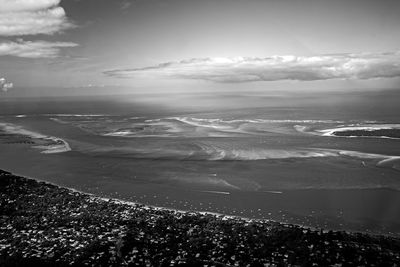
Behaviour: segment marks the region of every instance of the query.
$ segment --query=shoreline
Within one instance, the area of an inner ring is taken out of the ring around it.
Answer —
[[[239,217],[197,212],[189,212],[150,206],[108,198],[104,198],[59,186],[46,182],[19,176],[0,170],[0,203],[2,207],[0,217],[0,266],[30,266],[34,265],[49,266],[83,266],[92,264],[106,266],[126,266],[130,263],[134,264],[154,266],[173,266],[183,264],[187,266],[247,266],[256,266],[265,264],[307,266],[313,265],[322,266],[343,264],[391,266],[400,260],[400,238],[336,231],[315,230],[291,224],[284,224],[268,220],[249,220]]]
[[[285,226],[295,226],[314,231],[322,231],[326,232],[331,231],[345,232],[351,234],[365,234],[371,236],[382,236],[400,238],[400,233],[374,233],[367,230],[343,229],[344,228],[314,226],[310,225],[293,222],[288,222],[272,219],[252,217],[248,217],[244,216],[197,209],[195,210],[187,210],[174,207],[169,207],[157,205],[152,205],[148,203],[144,203],[137,201],[124,200],[119,198],[102,196],[98,194],[88,192],[59,184],[35,177],[29,176],[15,172],[10,172],[0,168],[0,172],[5,171],[10,173],[13,175],[38,182],[51,185],[61,189],[66,189],[81,194],[86,195],[94,199],[99,199],[105,201],[111,201],[125,205],[136,206],[138,205],[144,207],[157,210],[163,210],[178,213],[199,214],[206,215],[210,215],[223,218],[223,217],[231,219],[238,219],[250,222],[254,222],[252,221],[263,223],[267,222],[284,225]],[[327,189],[312,189],[307,188],[294,190],[278,191],[265,191],[265,193],[274,194],[284,194],[284,192],[292,192],[319,191],[339,191],[366,190],[368,191],[385,190],[396,192],[400,192],[400,191],[392,188],[383,187],[379,188],[355,188],[343,189],[339,188]],[[209,193],[216,191],[198,191]]]
[[[34,177],[28,176],[13,172],[5,171],[7,170],[0,169],[0,173],[5,172],[11,173],[12,175],[35,181],[54,186],[61,189],[65,189],[81,194],[86,195],[90,197],[95,199],[99,199],[105,201],[112,201],[114,202],[132,206],[137,206],[137,205],[150,208],[157,210],[162,210],[180,213],[197,214],[217,216],[218,217],[235,218],[251,222],[251,221],[266,222],[278,223],[284,225],[294,225],[298,226],[312,230],[319,230],[319,228],[298,224],[292,223],[294,224],[289,223],[281,222],[273,220],[264,219],[250,218],[242,216],[226,214],[215,212],[196,210],[195,211],[185,210],[178,209],[152,205],[133,201],[129,201],[121,199],[110,197],[104,197],[91,193],[80,190],[74,188],[61,185]],[[212,192],[210,191],[200,191],[203,192]]]
[[[61,138],[55,136],[47,135],[37,132],[25,129],[24,127],[17,124],[6,122],[0,122],[0,134],[4,132],[11,135],[20,136],[26,137],[32,148],[42,150],[41,153],[48,154],[64,153],[72,150],[68,142]],[[45,142],[44,144],[38,143],[33,140],[41,140],[39,141]]]
[[[397,140],[400,139],[400,124],[383,124],[385,125],[378,124],[374,125],[372,124],[370,125],[364,125],[340,127],[330,129],[320,130],[317,132],[322,133],[322,136],[340,137],[355,138],[359,137],[362,138],[380,138]]]

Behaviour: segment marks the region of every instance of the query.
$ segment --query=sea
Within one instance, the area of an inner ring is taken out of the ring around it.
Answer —
[[[349,91],[307,92],[230,92],[86,96],[13,98],[0,97],[0,168],[11,172],[97,195],[161,207],[191,211],[202,211],[258,219],[272,220],[319,229],[351,231],[400,236],[400,139],[386,136],[334,136],[335,129],[400,129],[400,90],[359,90]]]

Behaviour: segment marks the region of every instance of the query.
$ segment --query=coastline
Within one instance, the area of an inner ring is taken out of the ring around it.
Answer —
[[[17,136],[22,136],[27,139],[21,142],[25,143],[29,143],[33,149],[34,148],[42,150],[41,153],[47,154],[62,153],[67,152],[72,150],[68,142],[61,138],[53,136],[47,135],[34,131],[28,130],[21,126],[13,123],[6,123],[0,122],[0,135],[5,131],[5,134],[9,134]]]
[[[396,235],[390,234],[382,234],[372,233],[367,231],[344,229],[326,229],[322,227],[308,225],[294,222],[292,223],[271,219],[254,218],[238,215],[222,213],[211,211],[197,210],[188,210],[171,207],[168,207],[156,205],[152,205],[148,203],[144,203],[136,201],[130,201],[117,198],[113,197],[108,197],[100,196],[96,194],[76,189],[75,188],[62,185],[42,179],[30,176],[25,175],[15,172],[9,172],[13,175],[41,183],[48,184],[54,186],[58,188],[65,189],[81,194],[86,195],[96,200],[110,201],[124,205],[135,206],[140,206],[145,207],[156,210],[173,212],[174,213],[199,214],[204,215],[210,215],[228,219],[236,219],[243,220],[249,222],[272,223],[279,224],[285,226],[294,226],[303,228],[308,230],[317,231],[322,231],[326,232],[331,231],[344,232],[354,234],[364,234],[372,236],[386,236],[391,237],[400,238],[400,233]],[[282,191],[265,191],[266,193],[275,194],[282,194]],[[223,193],[225,192],[213,191],[199,191],[202,192],[214,192]],[[0,174],[4,170],[0,169]],[[308,189],[302,189],[306,191]]]
[[[387,236],[378,236],[356,233],[316,230],[290,224],[283,224],[272,221],[247,219],[233,216],[196,212],[188,212],[99,197],[34,179],[14,175],[0,170],[0,186],[2,214],[0,227],[4,230],[0,244],[0,266],[11,266],[17,262],[22,266],[37,263],[47,266],[61,266],[68,265],[79,266],[94,263],[105,266],[125,266],[132,263],[173,266],[186,263],[191,266],[202,266],[207,263],[213,266],[272,264],[283,265],[296,264],[301,266],[315,263],[323,266],[352,262],[357,265],[382,264],[389,267],[400,260],[400,239]]]
[[[140,205],[138,206],[148,207],[157,210],[164,210],[174,212],[187,213],[191,213],[195,214],[195,213],[207,215],[223,216],[229,218],[237,218],[249,221],[269,221],[279,223],[279,222],[271,220],[254,219],[236,215],[232,215],[206,211],[194,211],[184,210],[153,205],[133,201],[129,201],[116,198],[99,196],[93,193],[86,192],[70,187],[64,186],[51,182],[34,177],[28,176],[13,172],[9,172],[10,173],[13,175],[38,182],[51,185],[59,188],[63,188],[80,194],[87,195],[94,198],[94,199],[98,199],[106,201],[111,201],[122,204],[127,205],[135,206]],[[4,170],[0,169],[0,175],[2,171],[3,172],[8,172]],[[297,224],[298,226],[307,227]],[[309,227],[311,229],[314,227]],[[286,223],[281,223],[284,224]]]
[[[381,125],[377,124],[379,125],[357,126],[339,127],[330,129],[320,130],[317,132],[322,133],[322,136],[340,137],[355,138],[381,138],[397,140],[400,139],[400,129],[398,124],[391,124]]]
[[[122,198],[105,196],[99,194],[77,189],[76,188],[60,184],[43,179],[15,172],[9,172],[13,175],[32,180],[37,182],[51,185],[62,189],[66,189],[81,194],[89,196],[95,199],[99,199],[105,201],[111,201],[125,205],[146,207],[157,210],[163,210],[171,212],[181,213],[196,214],[209,215],[228,218],[234,218],[251,222],[261,222],[259,223],[268,222],[288,226],[295,226],[314,231],[323,231],[327,232],[329,231],[344,232],[352,234],[356,234],[360,233],[372,236],[385,236],[397,238],[400,238],[400,233],[394,231],[384,232],[378,231],[376,232],[368,231],[368,229],[357,229],[344,227],[326,226],[312,224],[308,224],[296,222],[289,222],[284,220],[269,218],[251,217],[251,215],[247,216],[230,213],[206,210],[202,210],[198,208],[192,209],[188,209],[171,206],[164,206],[157,204],[152,204],[144,202],[128,200]],[[385,187],[376,189],[376,188],[371,189],[367,188],[361,189],[362,191],[377,190],[387,190],[397,192],[398,190]],[[302,189],[285,191],[285,195],[289,192],[307,192],[314,189]],[[284,191],[266,191],[264,192],[273,195],[279,195],[284,194]],[[225,195],[225,192],[216,191],[198,191],[213,194],[217,192],[218,195]],[[334,188],[332,189],[319,189],[326,192],[329,191],[339,192],[344,190],[340,189]],[[360,190],[357,188],[351,188],[347,191]]]

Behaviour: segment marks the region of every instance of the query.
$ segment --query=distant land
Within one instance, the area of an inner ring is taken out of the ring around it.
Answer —
[[[396,138],[400,138],[400,129],[379,129],[375,130],[352,130],[338,131],[334,131],[332,134],[336,136],[344,136],[371,137],[383,137]]]
[[[319,230],[265,220],[252,220],[236,217],[194,212],[185,212],[148,206],[111,199],[105,199],[63,188],[47,183],[14,175],[0,169],[0,266],[185,266],[333,266],[396,266],[400,261],[400,238],[393,237]]]

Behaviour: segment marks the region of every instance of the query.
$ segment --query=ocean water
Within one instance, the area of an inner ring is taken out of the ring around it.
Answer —
[[[400,235],[400,139],[384,137],[333,137],[332,132],[350,129],[400,129],[400,109],[394,96],[398,95],[397,91],[357,92],[348,93],[302,94],[271,95],[265,94],[231,94],[166,96],[157,98],[149,96],[49,98],[45,99],[1,99],[0,104],[0,168],[99,195],[171,208],[214,212],[256,218],[269,219],[315,227],[371,232],[379,234]]]

